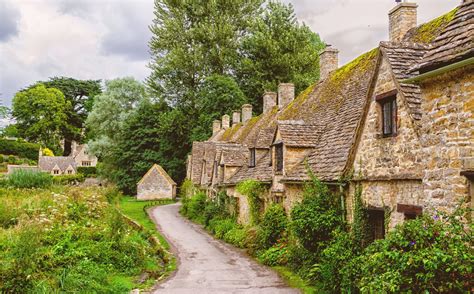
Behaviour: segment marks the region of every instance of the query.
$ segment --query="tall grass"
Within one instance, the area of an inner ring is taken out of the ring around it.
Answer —
[[[53,176],[49,174],[42,172],[27,170],[20,170],[15,171],[7,177],[6,184],[11,187],[18,188],[46,188],[51,186],[53,182]]]

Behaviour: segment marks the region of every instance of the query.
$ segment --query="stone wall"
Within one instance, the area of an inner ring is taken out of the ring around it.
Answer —
[[[152,169],[137,186],[137,200],[171,199],[175,197],[176,190],[176,186],[169,183],[165,177],[159,173],[156,169]]]
[[[427,206],[450,211],[463,199],[469,194],[469,184],[467,178],[461,175],[461,171],[468,169],[467,163],[474,158],[474,69],[471,65],[471,68],[454,71],[423,82],[421,85],[423,98],[422,107],[423,112],[421,141],[423,146],[424,158],[426,169],[423,176],[424,190]]]
[[[389,12],[389,37],[390,41],[400,42],[408,31],[412,28],[417,27],[417,5],[414,3],[408,3],[404,2],[399,4]]]

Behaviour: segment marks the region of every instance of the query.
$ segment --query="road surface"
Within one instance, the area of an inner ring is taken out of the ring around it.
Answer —
[[[288,293],[300,293],[296,289],[288,288],[278,275],[270,269],[257,263],[241,251],[212,237],[197,225],[183,218],[178,212],[180,204],[159,206],[151,210],[151,214],[159,229],[171,244],[173,253],[178,257],[178,269],[174,275],[156,288],[154,293],[188,293],[192,294],[211,293],[267,293],[271,294]]]

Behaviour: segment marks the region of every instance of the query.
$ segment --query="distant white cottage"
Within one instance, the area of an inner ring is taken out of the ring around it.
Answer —
[[[166,172],[160,165],[154,164],[150,169],[137,184],[137,199],[140,200],[172,199],[174,199],[176,195],[176,184],[170,176]]]
[[[87,144],[80,145],[73,141],[71,155],[67,156],[43,156],[41,148],[39,152],[38,166],[41,171],[47,172],[55,176],[62,175],[73,174],[77,174],[77,167],[95,167],[97,164],[98,158],[88,152],[88,148]]]

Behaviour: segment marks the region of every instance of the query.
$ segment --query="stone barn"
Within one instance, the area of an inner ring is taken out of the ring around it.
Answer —
[[[154,164],[150,169],[137,184],[137,199],[140,200],[174,199],[176,195],[176,184],[173,180],[161,166]]]

